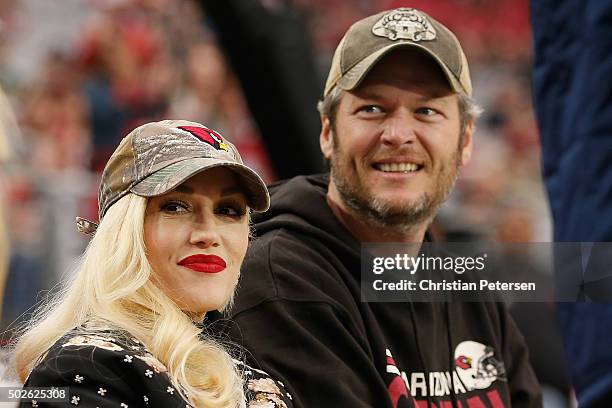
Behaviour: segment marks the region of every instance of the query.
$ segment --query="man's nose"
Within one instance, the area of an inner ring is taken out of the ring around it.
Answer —
[[[202,220],[194,223],[193,229],[190,236],[190,243],[204,248],[213,247],[218,247],[220,244],[220,237],[217,225],[214,220],[207,218],[206,220]]]
[[[381,138],[382,143],[390,147],[397,147],[409,143],[413,143],[416,139],[416,135],[415,130],[416,126],[415,119],[406,109],[401,111],[395,112],[385,120],[383,132]]]

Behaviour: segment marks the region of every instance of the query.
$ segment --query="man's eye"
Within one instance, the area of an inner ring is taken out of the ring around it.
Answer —
[[[362,112],[369,113],[382,113],[383,111],[381,107],[376,105],[368,105],[363,107],[359,110]]]
[[[162,211],[172,213],[182,213],[188,211],[189,207],[186,203],[179,201],[171,201],[164,203],[161,207]]]
[[[436,110],[428,107],[424,107],[416,110],[416,113],[421,114],[427,116],[432,116],[438,113]]]

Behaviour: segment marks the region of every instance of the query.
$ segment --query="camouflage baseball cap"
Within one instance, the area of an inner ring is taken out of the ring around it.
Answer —
[[[201,124],[182,120],[166,120],[143,125],[135,129],[124,138],[110,158],[104,169],[98,196],[99,218],[103,218],[109,208],[122,197],[130,193],[145,197],[159,196],[173,189],[194,175],[208,169],[223,166],[228,168],[237,174],[245,190],[248,205],[255,211],[266,211],[270,203],[269,194],[264,182],[258,174],[244,164],[238,151],[233,144],[227,141],[217,132]],[[86,233],[93,233],[97,225],[90,221],[80,218],[76,220],[80,231]]]
[[[421,49],[431,56],[441,67],[454,91],[471,95],[472,88],[467,59],[456,36],[447,28],[423,12],[412,8],[400,8],[392,10],[388,10],[365,18],[353,24],[346,33],[335,51],[323,96],[327,96],[336,85],[343,90],[351,90],[357,87],[369,71],[384,55],[398,48],[409,47]]]

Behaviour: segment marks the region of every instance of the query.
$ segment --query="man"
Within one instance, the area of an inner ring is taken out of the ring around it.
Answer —
[[[460,167],[470,159],[476,107],[470,99],[471,85],[467,63],[458,41],[449,30],[425,14],[413,9],[403,8],[373,15],[352,25],[337,48],[320,106],[322,124],[320,147],[331,168],[330,175],[302,176],[272,186],[272,205],[267,214],[255,219],[258,239],[253,242],[243,268],[241,288],[236,299],[230,331],[236,341],[244,344],[256,362],[284,381],[297,407],[535,407],[541,404],[537,385],[521,337],[501,305],[478,303],[362,303],[360,289],[360,251],[362,242],[422,242],[433,216],[452,189]]]

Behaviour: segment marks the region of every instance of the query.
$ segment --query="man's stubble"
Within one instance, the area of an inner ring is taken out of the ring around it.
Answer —
[[[369,192],[360,179],[350,180],[338,158],[342,158],[342,151],[337,139],[336,133],[332,131],[333,150],[334,154],[330,161],[331,176],[342,200],[348,208],[354,212],[356,216],[362,217],[374,227],[396,233],[406,233],[432,221],[440,205],[447,199],[454,187],[459,171],[463,141],[463,133],[459,139],[458,147],[448,163],[435,174],[434,190],[430,192],[425,192],[416,200],[398,205],[394,205],[379,197]]]

